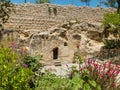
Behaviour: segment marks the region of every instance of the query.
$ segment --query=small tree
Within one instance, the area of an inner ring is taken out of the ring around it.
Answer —
[[[50,0],[36,0],[36,3],[39,4],[46,3],[50,3]]]
[[[26,3],[27,1],[28,0],[23,1]]]
[[[80,1],[86,3],[86,6],[89,6],[90,5],[90,1],[92,0],[82,0]]]
[[[120,15],[120,0],[117,0],[118,8],[117,9],[117,13],[119,13]]]
[[[9,18],[9,15],[12,10],[12,6],[13,6],[10,2],[10,0],[0,0],[0,40],[2,37],[3,24],[6,23]]]
[[[107,7],[111,7],[116,8],[117,7],[116,4],[116,0],[107,0],[103,2],[105,6],[106,5]]]
[[[9,18],[9,15],[12,10],[12,8],[10,8],[14,5],[11,4],[9,0],[0,0],[0,28],[2,28],[3,24],[6,23]]]

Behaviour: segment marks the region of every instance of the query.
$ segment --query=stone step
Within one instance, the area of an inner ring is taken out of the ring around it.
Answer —
[[[61,66],[61,64],[62,66],[61,61],[56,61],[58,60],[54,61],[54,65],[57,66]]]

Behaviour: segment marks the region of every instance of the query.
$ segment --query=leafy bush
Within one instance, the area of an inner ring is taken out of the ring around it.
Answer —
[[[37,82],[37,84],[35,90],[101,90],[100,86],[98,85],[97,84],[94,80],[89,77],[88,70],[84,70],[84,71],[79,73],[79,69],[78,71],[75,66],[71,66],[73,67],[68,67],[68,75],[63,77],[61,76],[56,76],[56,75],[51,73],[51,69],[50,71],[48,70],[46,71],[44,75],[38,77]]]
[[[42,67],[42,63],[41,65],[40,61],[42,58],[42,56],[41,55],[37,56],[33,56],[35,57],[28,55],[26,55],[23,59],[24,66],[26,64],[28,67],[29,68],[34,72],[39,71],[37,70],[41,68],[39,67]]]
[[[116,13],[107,13],[109,14],[105,14],[103,24],[105,27],[108,26],[109,26],[109,29],[108,30],[112,32],[115,32],[113,31],[117,30],[117,34],[119,34],[120,36],[120,28],[119,30],[120,26],[120,14]]]
[[[120,90],[120,86],[116,84],[118,80],[116,80],[116,76],[120,73],[119,67],[120,67],[119,65],[115,65],[113,66],[111,62],[106,62],[101,64],[94,60],[88,59],[88,65],[87,70],[89,70],[89,75],[94,81],[95,79],[95,81],[99,86],[100,84],[101,90]]]
[[[109,39],[111,40],[105,39],[105,43],[104,41],[105,46],[104,47],[105,49],[109,49],[120,48],[120,40],[118,39]]]
[[[12,9],[13,5],[14,4],[10,3],[10,0],[0,0],[0,14],[1,12],[0,18],[0,22],[1,20],[0,25],[0,30],[4,28],[3,27],[2,25],[7,22],[8,18],[9,20],[9,15],[11,12],[12,10],[13,12],[13,7]]]
[[[28,68],[26,68],[22,67],[22,66],[21,62],[18,62],[18,54],[10,48],[0,48],[1,49],[0,52],[0,72],[1,70],[0,77],[0,90],[30,90],[30,86],[29,86],[28,82],[33,75],[33,72]]]

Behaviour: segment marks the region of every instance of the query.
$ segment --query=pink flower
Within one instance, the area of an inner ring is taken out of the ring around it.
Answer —
[[[105,76],[105,74],[102,74],[101,77],[103,80]]]
[[[99,64],[98,66],[98,64],[94,64],[95,69],[98,69]]]
[[[112,68],[110,68],[106,74],[107,75],[110,77],[113,77],[113,73],[116,71]]]
[[[103,65],[104,66],[104,70],[105,69],[107,65],[106,61]]]
[[[29,67],[28,66],[28,65],[24,63],[24,64],[21,65],[25,68]]]
[[[117,65],[116,63],[116,68],[120,68],[120,65]]]
[[[120,72],[119,70],[115,70],[113,74],[115,75],[113,76],[117,76]]]
[[[66,65],[67,69],[69,67],[67,63]]]
[[[92,61],[89,57],[88,60],[88,64],[91,65]]]
[[[100,71],[102,68],[102,66],[100,65],[98,67]]]
[[[96,60],[93,60],[93,64],[96,63]]]

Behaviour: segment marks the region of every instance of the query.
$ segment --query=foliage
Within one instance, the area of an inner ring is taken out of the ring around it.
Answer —
[[[40,4],[45,3],[50,3],[50,0],[36,0],[36,3]]]
[[[98,85],[100,85],[101,89],[104,90],[104,89],[109,90],[119,90],[120,88],[119,89],[120,86],[116,86],[117,81],[116,81],[115,77],[116,79],[116,77],[120,72],[119,68],[118,70],[119,66],[117,65],[114,66],[110,63],[112,62],[106,62],[102,64],[97,63],[97,61],[94,61],[90,59],[88,59],[88,64],[89,64],[87,68],[89,70],[89,74],[92,79],[95,80]]]
[[[29,68],[26,68],[22,67],[22,63],[19,61],[18,60],[18,54],[10,48],[0,48],[1,49],[0,52],[0,72],[1,70],[0,77],[0,90],[30,90],[30,87],[28,83],[29,79],[32,77],[33,73]]]
[[[24,57],[23,62],[23,63],[27,65],[28,67],[29,68],[34,72],[38,71],[39,68],[43,66],[42,65],[39,61],[42,59],[42,56],[33,56],[35,57],[28,55]]]
[[[119,39],[113,40],[115,39],[107,40],[109,39],[105,39],[105,43],[104,41],[105,45],[104,48],[107,49],[113,49],[118,48],[116,49],[120,48],[120,40]]]
[[[56,75],[52,74],[49,72],[50,73],[46,72],[44,76],[40,76],[38,79],[38,83],[37,81],[38,84],[36,88],[34,89],[37,90],[67,90],[67,87],[68,79],[64,78],[57,77]]]
[[[91,0],[81,0],[81,2],[85,2],[87,7],[88,5],[89,7],[89,4]]]
[[[112,7],[116,8],[117,7],[116,4],[116,0],[107,0],[103,2],[107,7]]]
[[[82,57],[80,56],[78,52],[75,52],[74,55],[73,59],[73,63],[77,63],[76,62],[79,64],[82,64],[84,61]]]
[[[13,4],[10,3],[10,0],[0,0],[0,22],[1,20],[0,25],[0,29],[2,29],[3,22],[4,23],[6,23],[9,18],[9,15],[13,9],[12,10]]]
[[[71,69],[70,68],[70,73],[68,75],[70,79],[74,81],[74,83],[80,84],[78,86],[80,87],[76,87],[76,86],[72,88],[71,90],[74,90],[75,87],[78,88],[75,90],[101,90],[101,89],[100,85],[96,83],[96,81],[92,78],[91,78],[89,74],[90,74],[90,71],[86,68],[82,68],[84,67],[79,66],[79,70],[76,70],[78,69],[74,66],[70,67]],[[79,80],[77,83],[77,78]]]
[[[114,33],[115,32],[120,35],[120,14],[116,13],[107,13],[109,14],[105,14],[103,23],[104,27],[109,26],[107,30],[108,30]]]
[[[76,66],[71,66],[73,67],[68,67],[68,72],[67,76],[56,76],[56,75],[51,73],[51,69],[47,70],[46,71],[44,75],[39,76],[36,83],[36,87],[35,90],[101,90],[99,85],[97,85],[97,83],[89,77],[89,73],[87,69],[86,69],[79,73],[79,70],[77,70]]]

